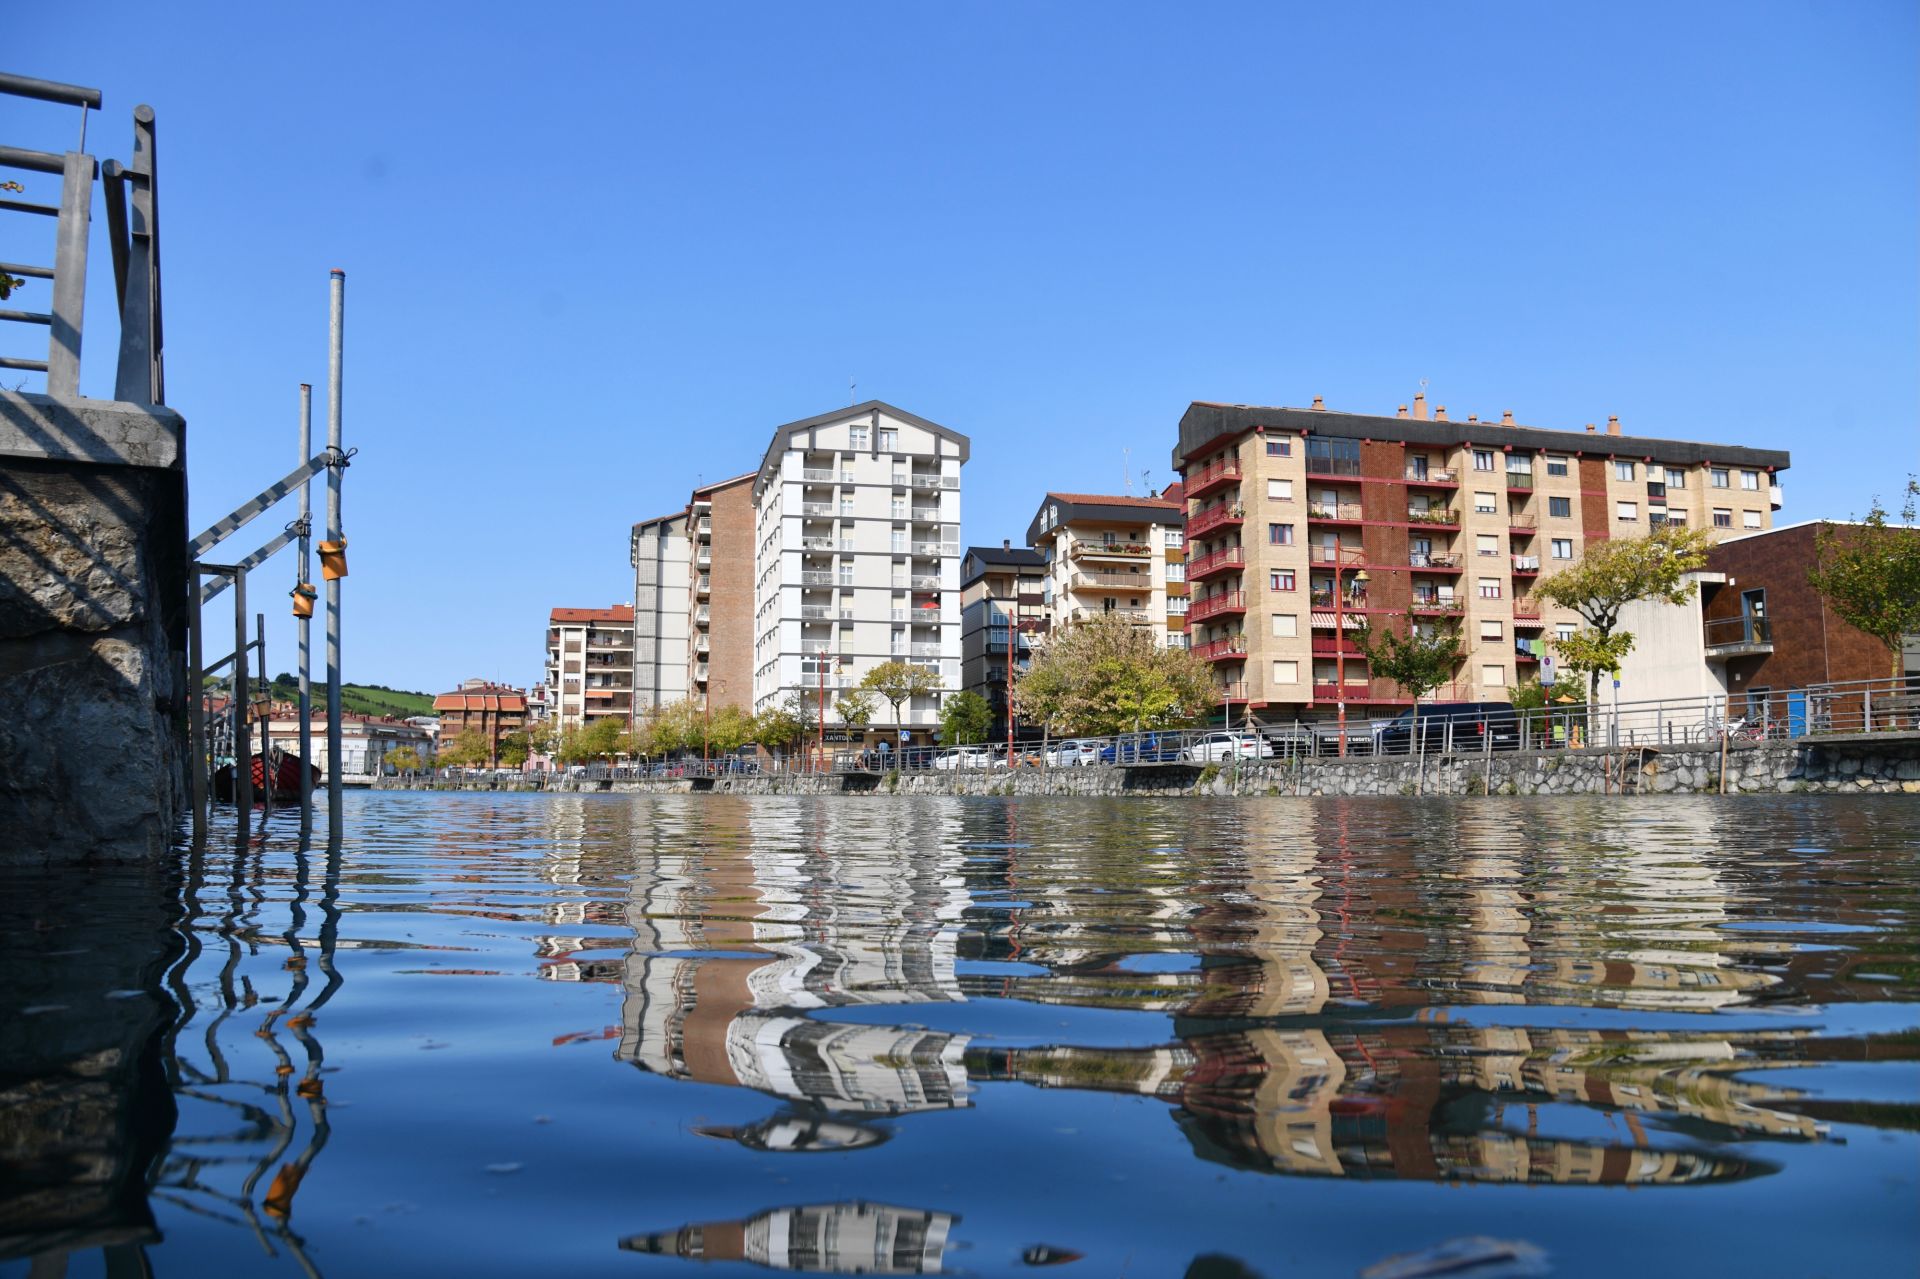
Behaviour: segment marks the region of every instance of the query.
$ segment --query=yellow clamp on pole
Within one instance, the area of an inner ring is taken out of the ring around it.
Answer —
[[[312,618],[318,593],[316,588],[311,584],[303,582],[296,585],[290,593],[293,600],[293,616],[297,618]]]
[[[336,580],[348,576],[348,571],[345,552],[348,543],[344,537],[337,541],[322,541],[317,544],[321,562],[323,580]]]

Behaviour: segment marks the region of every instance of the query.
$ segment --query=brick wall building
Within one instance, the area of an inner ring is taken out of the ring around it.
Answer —
[[[689,505],[689,537],[693,553],[693,588],[690,601],[688,688],[696,705],[710,704],[715,710],[729,706],[752,712],[755,629],[755,514],[753,491],[756,473],[750,473],[695,490]]]
[[[434,714],[440,718],[439,745],[446,746],[468,731],[491,743],[489,765],[497,765],[499,743],[506,735],[523,730],[527,723],[527,702],[522,690],[475,679],[466,681],[455,691],[438,695],[434,703]]]

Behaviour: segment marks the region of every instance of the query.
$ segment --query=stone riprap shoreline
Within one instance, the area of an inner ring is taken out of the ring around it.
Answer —
[[[748,794],[1182,796],[1268,795],[1300,796],[1720,794],[1723,751],[1715,746],[1570,750],[1413,758],[1304,758],[1217,765],[1081,766],[1040,770],[837,774],[729,775],[711,778],[561,779],[544,786],[510,780],[380,779],[379,788],[438,790],[552,790],[572,792]],[[1725,752],[1725,792],[1732,794],[1831,793],[1920,793],[1920,732],[1790,742],[1729,745]]]

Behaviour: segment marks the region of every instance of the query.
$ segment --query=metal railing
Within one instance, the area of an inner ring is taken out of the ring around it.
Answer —
[[[1705,643],[1710,648],[1771,646],[1770,619],[1753,616],[1738,616],[1728,618],[1706,619],[1703,624]]]
[[[1428,468],[1423,472],[1409,466],[1405,473],[1405,480],[1416,483],[1441,484],[1452,485],[1458,483],[1458,474],[1455,470],[1438,468]]]

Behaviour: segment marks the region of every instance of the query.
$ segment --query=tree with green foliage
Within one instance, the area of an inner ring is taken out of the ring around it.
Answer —
[[[641,753],[657,756],[666,756],[699,748],[703,740],[705,714],[701,707],[689,699],[681,699],[653,707],[636,730],[635,736],[642,748]]]
[[[1206,662],[1185,648],[1162,648],[1150,631],[1116,615],[1102,614],[1060,629],[1038,650],[1028,670],[1017,678],[1014,689],[1014,706],[1021,718],[1042,724],[1049,735],[1054,727],[1077,734],[1108,734],[1172,726],[1196,719],[1218,700]]]
[[[610,760],[620,753],[626,726],[619,720],[611,717],[603,717],[593,721],[580,730],[574,740],[574,746],[580,762],[599,760]]]
[[[891,705],[896,729],[903,727],[902,707],[916,697],[937,695],[941,687],[937,672],[922,666],[898,661],[887,661],[869,670],[858,686],[878,696]]]
[[[737,706],[728,705],[703,716],[702,730],[704,751],[709,754],[731,754],[754,738],[755,718]]]
[[[1535,589],[1535,595],[1576,612],[1587,625],[1569,638],[1551,641],[1565,667],[1588,676],[1590,705],[1597,701],[1601,674],[1616,674],[1635,641],[1631,632],[1618,630],[1621,612],[1629,605],[1644,600],[1680,604],[1691,598],[1696,588],[1686,575],[1703,567],[1713,540],[1710,531],[1667,523],[1644,538],[1609,539],[1589,543],[1577,563],[1544,579]]]
[[[1914,527],[1920,499],[1920,479],[1909,476],[1899,525],[1892,524],[1876,496],[1865,518],[1852,525],[1822,524],[1815,531],[1815,563],[1808,580],[1841,620],[1883,643],[1888,650],[1891,676],[1901,676],[1903,637],[1920,631],[1920,528]]]
[[[942,741],[949,745],[965,745],[984,741],[992,725],[992,709],[986,698],[968,689],[948,696],[942,709]]]
[[[401,746],[389,751],[384,757],[386,764],[401,772],[409,772],[418,771],[422,766],[422,760],[418,751],[410,746]]]
[[[770,750],[791,751],[805,739],[812,721],[809,715],[810,708],[803,691],[795,689],[786,698],[769,706],[753,719],[753,740]]]
[[[874,711],[874,700],[872,694],[864,688],[856,687],[843,691],[833,702],[833,712],[848,728],[863,730],[871,723]]]
[[[499,766],[518,769],[524,766],[531,752],[530,735],[524,730],[511,732],[502,736],[499,741],[497,755]]]
[[[1392,681],[1413,699],[1413,741],[1420,742],[1419,729],[1420,698],[1453,679],[1464,656],[1460,632],[1455,624],[1411,625],[1405,633],[1389,630],[1376,630],[1366,620],[1350,634],[1367,661],[1370,675]]]
[[[487,765],[492,757],[491,745],[488,739],[474,730],[465,730],[449,741],[443,742],[436,753],[436,765],[440,767],[477,767]]]

